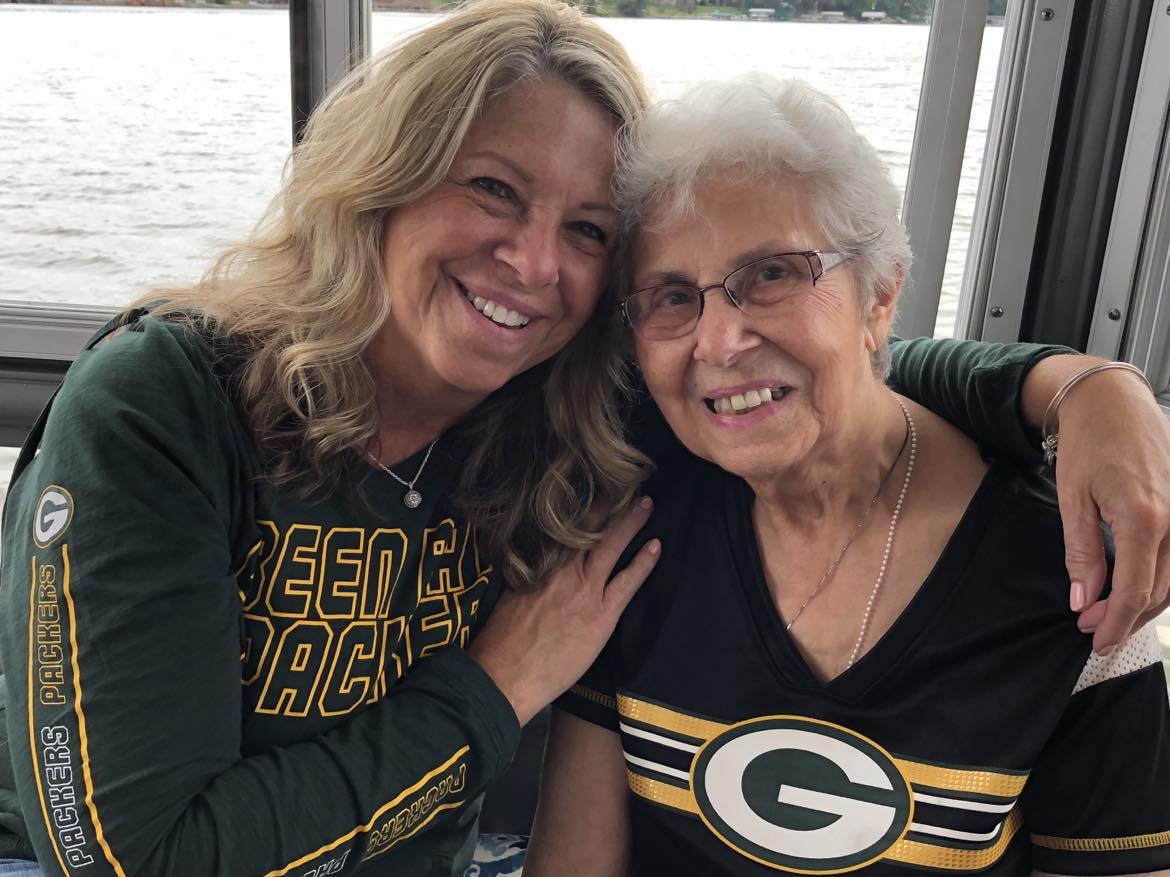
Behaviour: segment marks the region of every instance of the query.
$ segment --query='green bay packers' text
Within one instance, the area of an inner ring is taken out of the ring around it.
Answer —
[[[415,569],[404,570],[412,553],[411,537],[400,528],[370,529],[294,523],[281,530],[273,521],[258,521],[264,537],[254,546],[237,577],[244,609],[243,683],[251,688],[254,713],[295,717],[338,717],[381,698],[414,661],[450,644],[466,646],[492,568],[480,559],[472,528],[448,518],[422,531]]]

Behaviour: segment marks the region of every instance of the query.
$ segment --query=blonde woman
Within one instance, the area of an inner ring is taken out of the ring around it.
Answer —
[[[321,106],[293,157],[282,194],[253,237],[228,252],[196,288],[155,293],[153,312],[128,311],[81,355],[21,459],[5,516],[0,644],[7,690],[6,755],[0,755],[0,857],[33,860],[49,875],[455,875],[471,858],[482,791],[512,758],[520,727],[588,667],[658,552],[651,543],[607,584],[621,550],[647,518],[649,500],[632,502],[646,460],[625,441],[617,413],[624,365],[619,340],[606,331],[615,305],[605,282],[618,231],[609,196],[615,136],[645,103],[639,75],[618,43],[570,7],[544,0],[492,0],[456,12],[361,69]],[[911,379],[938,380],[958,417],[994,388],[1005,393],[1007,417],[983,416],[985,431],[1018,441],[1015,401],[1024,369],[1052,350],[912,349]],[[1023,387],[1028,412],[1067,366],[1052,356]],[[1143,438],[1125,448],[1131,460],[1158,443]]]

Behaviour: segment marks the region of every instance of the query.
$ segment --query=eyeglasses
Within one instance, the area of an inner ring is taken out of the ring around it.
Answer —
[[[772,255],[743,265],[728,274],[722,282],[703,287],[684,282],[669,283],[636,291],[621,301],[622,316],[628,326],[645,340],[667,340],[681,337],[693,331],[702,315],[707,291],[721,288],[729,301],[746,314],[758,315],[799,293],[811,289],[824,274],[848,260],[849,256],[837,252],[805,251]]]

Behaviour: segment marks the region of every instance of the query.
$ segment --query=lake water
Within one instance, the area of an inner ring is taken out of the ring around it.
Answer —
[[[92,8],[0,4],[0,145],[0,300],[121,304],[156,285],[196,279],[223,243],[246,233],[277,188],[290,143],[288,17],[284,10]],[[599,21],[623,41],[647,74],[657,96],[671,96],[690,81],[759,69],[779,76],[802,76],[836,96],[889,162],[900,186],[906,179],[928,35],[927,26],[608,19]],[[1003,29],[987,29],[939,321],[940,333],[949,334],[955,311]],[[436,20],[433,15],[385,12],[374,14],[372,43],[376,49]]]

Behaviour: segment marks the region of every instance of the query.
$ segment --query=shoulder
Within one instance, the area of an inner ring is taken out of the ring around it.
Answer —
[[[177,322],[148,316],[133,321],[87,346],[71,367],[53,404],[54,413],[75,411],[102,418],[115,415],[128,421],[141,417],[159,421],[170,419],[189,421],[214,411],[217,415],[230,412],[224,383],[215,367],[215,344]]]

